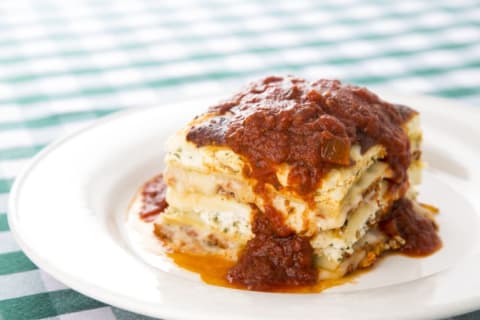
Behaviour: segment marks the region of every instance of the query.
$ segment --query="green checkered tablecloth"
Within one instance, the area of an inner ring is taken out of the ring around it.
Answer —
[[[480,107],[480,0],[383,1],[337,0],[319,1],[297,0],[184,0],[170,1],[148,0],[129,0],[121,1],[1,0],[0,5],[0,319],[146,319],[141,316],[109,306],[84,296],[66,287],[38,268],[22,253],[9,231],[6,215],[9,190],[15,177],[30,159],[50,141],[82,127],[98,118],[121,109],[154,104],[159,105],[176,97],[187,98],[241,83],[266,74],[297,74],[309,78],[332,77],[371,87],[386,87],[402,92],[423,93],[450,98]],[[462,316],[461,319],[480,319],[479,312]]]

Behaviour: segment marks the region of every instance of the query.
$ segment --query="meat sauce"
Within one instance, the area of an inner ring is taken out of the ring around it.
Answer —
[[[206,283],[213,285],[230,288],[241,289],[246,289],[245,285],[238,283],[232,283],[227,280],[229,272],[235,265],[235,261],[226,260],[223,256],[209,255],[196,255],[177,252],[167,254],[177,265],[185,269],[199,274],[202,280]],[[263,291],[282,293],[319,293],[326,289],[345,284],[354,282],[356,278],[364,270],[357,270],[354,274],[350,274],[339,279],[330,279],[317,282],[313,284],[303,285],[278,285],[270,287],[266,287],[262,284]],[[256,287],[258,291],[260,287]]]
[[[165,198],[166,194],[166,185],[163,179],[163,175],[159,174],[146,182],[143,186],[141,191],[142,199],[142,204],[141,209],[139,214],[141,219],[148,222],[154,221],[156,217],[168,207],[168,203],[167,203]]]
[[[343,85],[338,80],[319,80],[310,83],[302,79],[291,77],[268,77],[252,84],[247,89],[224,102],[209,109],[206,120],[192,127],[187,134],[187,139],[198,146],[215,145],[227,146],[237,153],[245,157],[250,165],[243,171],[246,175],[255,178],[259,184],[268,183],[277,188],[281,187],[276,175],[276,167],[280,164],[287,163],[292,167],[288,180],[289,188],[302,195],[308,195],[317,189],[323,175],[334,167],[349,166],[353,164],[350,158],[351,145],[359,144],[363,152],[376,143],[385,145],[388,155],[386,160],[395,172],[394,182],[399,185],[407,181],[406,170],[410,163],[409,139],[400,126],[416,112],[405,106],[387,103],[365,88]]]
[[[415,211],[410,200],[403,198],[394,202],[389,212],[383,218],[379,224],[380,229],[388,236],[392,238],[398,237],[402,238],[405,242],[399,251],[410,256],[423,256],[431,254],[439,249],[442,244],[437,232],[437,227],[433,221]]]
[[[316,283],[318,278],[317,269],[314,264],[313,249],[310,244],[309,239],[301,237],[295,234],[291,234],[288,236],[278,236],[278,232],[272,226],[271,219],[264,213],[257,209],[252,227],[255,236],[252,240],[248,241],[246,246],[236,265],[228,271],[227,280],[231,283],[244,285],[247,289],[258,290],[268,290],[276,287],[291,286],[312,285]]]

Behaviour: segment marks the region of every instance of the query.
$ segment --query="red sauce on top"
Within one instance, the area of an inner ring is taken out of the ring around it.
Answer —
[[[388,236],[392,238],[398,236],[402,238],[405,242],[399,251],[410,256],[422,256],[429,255],[440,249],[442,244],[437,232],[437,227],[433,221],[415,211],[410,200],[403,198],[394,202],[388,214],[380,221],[379,226],[382,231]]]
[[[166,185],[163,179],[163,175],[161,174],[154,177],[145,183],[143,187],[141,192],[142,196],[142,205],[140,213],[140,217],[146,221],[152,221],[162,212],[168,207],[168,203],[167,203],[165,198],[166,194]]]
[[[277,165],[287,162],[292,168],[288,180],[290,187],[299,194],[307,195],[316,189],[323,175],[333,167],[353,165],[350,155],[350,149],[353,144],[360,144],[363,152],[376,143],[384,145],[388,153],[386,160],[395,172],[394,183],[401,185],[407,181],[406,170],[410,163],[409,139],[400,126],[416,112],[407,107],[386,102],[365,88],[342,84],[335,80],[321,80],[312,82],[292,77],[268,77],[260,81],[252,83],[249,87],[221,104],[211,107],[207,115],[207,119],[192,127],[187,134],[187,139],[198,146],[213,145],[222,145],[227,146],[247,159],[249,165],[244,170],[244,175],[255,178],[261,184],[268,183],[279,189],[280,185],[275,174]]]

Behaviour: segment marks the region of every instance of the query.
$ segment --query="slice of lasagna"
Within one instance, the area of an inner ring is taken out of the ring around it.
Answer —
[[[170,251],[201,255],[220,255],[237,263],[228,271],[228,281],[256,290],[266,290],[280,286],[311,285],[322,279],[339,278],[356,269],[370,266],[383,251],[397,250],[416,255],[428,254],[439,248],[440,244],[431,212],[417,204],[414,186],[419,183],[422,166],[420,145],[422,138],[418,113],[405,106],[388,103],[366,89],[342,84],[338,81],[324,80],[310,82],[294,77],[269,77],[253,83],[230,99],[212,107],[206,113],[195,118],[168,141],[164,177],[168,207],[154,222],[154,233]]]

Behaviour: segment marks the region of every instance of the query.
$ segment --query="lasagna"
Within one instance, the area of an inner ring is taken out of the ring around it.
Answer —
[[[168,251],[204,256],[219,256],[234,263],[224,276],[228,282],[251,290],[269,290],[281,287],[309,286],[323,280],[341,278],[355,270],[370,266],[386,251],[398,251],[419,257],[437,251],[441,244],[433,217],[434,207],[418,204],[415,186],[420,182],[422,169],[421,148],[422,133],[418,113],[407,106],[386,102],[367,89],[341,83],[335,80],[320,80],[311,82],[295,77],[276,77],[272,76],[252,83],[231,98],[209,108],[207,112],[196,117],[168,140],[162,186],[160,179],[152,180],[143,194],[144,201],[143,216],[153,219],[154,233]]]

